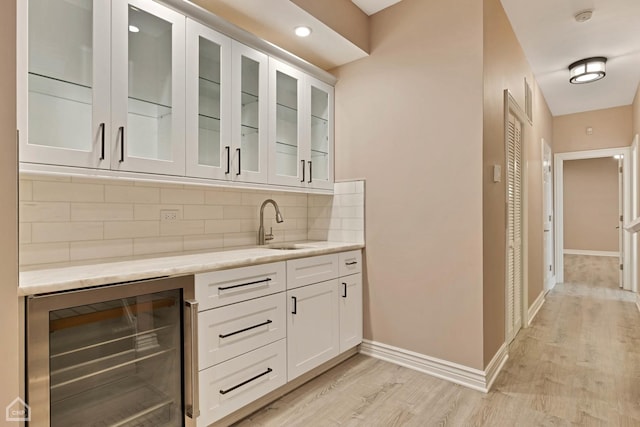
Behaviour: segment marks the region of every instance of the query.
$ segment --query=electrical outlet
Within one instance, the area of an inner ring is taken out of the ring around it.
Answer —
[[[160,217],[161,221],[176,221],[178,218],[178,210],[161,210],[160,213]]]

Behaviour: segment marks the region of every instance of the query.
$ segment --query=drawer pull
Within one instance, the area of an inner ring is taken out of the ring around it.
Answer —
[[[293,296],[292,295],[292,300],[293,306],[291,314],[297,314],[297,297]]]
[[[223,291],[226,290],[252,285],[263,283],[267,283],[271,281],[271,278],[268,278],[260,280],[236,285],[225,287],[219,287],[218,289]]]
[[[266,321],[259,324],[255,325],[236,331],[226,334],[219,334],[219,338],[225,338],[251,330],[257,328],[273,323],[270,319]]]
[[[343,288],[343,292],[342,296],[343,298],[347,298],[347,283],[343,282],[342,281]]]
[[[220,390],[219,393],[223,395],[224,395],[255,380],[268,374],[274,370],[268,367],[266,371],[251,378],[226,390]]]
[[[356,265],[357,263],[357,261],[354,261],[350,262],[346,262],[346,265]]]

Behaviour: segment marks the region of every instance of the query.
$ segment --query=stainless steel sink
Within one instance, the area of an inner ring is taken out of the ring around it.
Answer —
[[[293,250],[308,249],[312,248],[312,246],[303,244],[287,243],[279,243],[275,244],[270,244],[264,247],[268,249],[283,250]]]

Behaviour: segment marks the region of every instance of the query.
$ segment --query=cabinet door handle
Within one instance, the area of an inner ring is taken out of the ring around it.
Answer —
[[[231,336],[235,335],[254,329],[273,323],[271,320],[267,320],[267,321],[248,327],[226,334],[219,334],[219,338],[227,338]]]
[[[237,151],[238,159],[238,170],[236,174],[237,176],[241,175],[241,150],[242,149],[238,148],[235,150]]]
[[[290,297],[292,298],[293,304],[293,308],[291,314],[297,314],[297,298],[294,296]]]
[[[198,302],[195,300],[184,300],[186,310],[188,313],[188,333],[186,334],[189,344],[184,347],[188,353],[185,357],[189,364],[189,370],[186,376],[186,397],[185,395],[186,414],[192,419],[196,418],[200,415],[199,406],[199,382],[198,359]]]
[[[219,393],[223,395],[228,393],[253,381],[268,374],[273,371],[271,368],[267,368],[266,372],[261,373],[230,388],[225,390],[220,390]]]
[[[312,161],[308,161],[309,169],[309,178],[308,183],[312,183]]]
[[[305,182],[305,161],[303,160],[301,160],[302,172],[302,178],[300,182]]]
[[[343,298],[347,298],[347,283],[343,282],[342,281],[343,288],[343,292],[342,296]]]
[[[100,123],[100,127],[99,125],[101,136],[101,154],[99,160],[104,160],[105,158],[105,123]]]
[[[236,285],[224,287],[220,287],[217,289],[222,290],[227,290],[251,285],[263,283],[267,283],[271,281],[271,277],[270,279],[269,277],[264,279],[250,282],[248,282]]]
[[[120,149],[121,149],[119,162],[121,163],[124,162],[125,151],[124,147],[125,143],[125,130],[124,126],[120,126],[119,128],[120,136],[120,145],[121,145]]]
[[[227,160],[226,161],[226,169],[225,174],[229,174],[230,172],[230,148],[229,146],[225,146]]]
[[[350,266],[351,265],[356,265],[357,263],[357,261],[354,261],[350,262],[346,262],[346,265]]]

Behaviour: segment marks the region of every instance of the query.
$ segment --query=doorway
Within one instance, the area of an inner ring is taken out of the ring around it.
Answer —
[[[631,151],[629,147],[620,148],[555,154],[555,204],[556,208],[555,235],[555,258],[557,282],[565,282],[565,215],[565,168],[571,160],[602,159],[611,163],[615,173],[620,173],[620,187],[621,213],[620,218],[615,218],[615,224],[611,225],[613,235],[616,236],[618,232],[615,227],[620,227],[620,251],[603,252],[599,255],[619,257],[621,261],[613,260],[615,263],[619,263],[621,287],[627,290],[635,290],[637,286],[632,279],[634,266],[631,250],[631,236],[629,232],[623,229],[622,224],[627,223],[631,215]],[[581,251],[573,251],[579,256]],[[581,253],[589,255],[589,251]]]
[[[552,151],[548,142],[542,139],[542,157],[543,161],[542,165],[543,187],[543,235],[544,283],[544,291],[546,292],[553,288],[555,284],[554,251],[554,220],[553,197]]]

